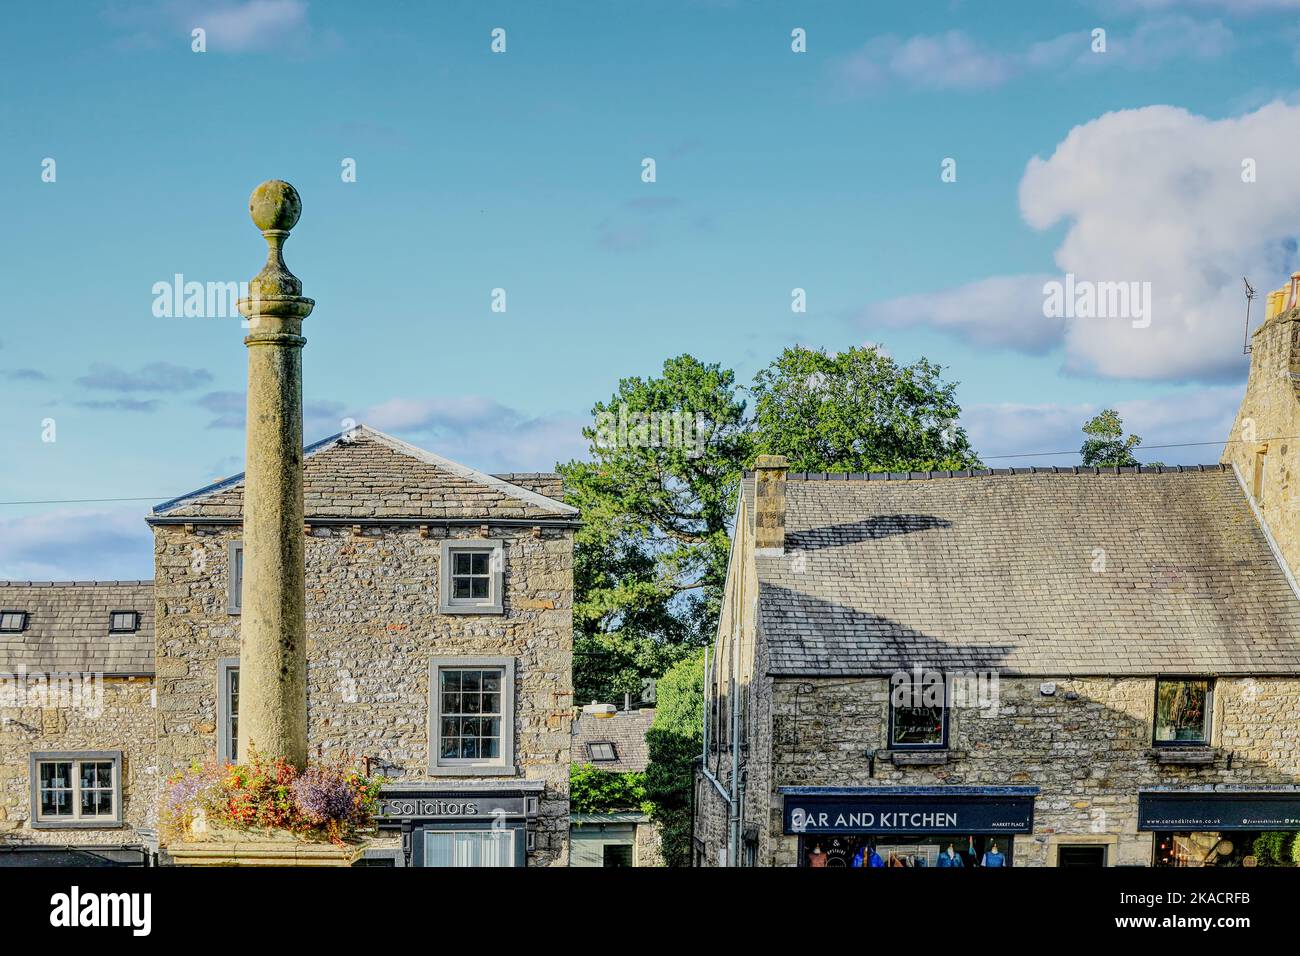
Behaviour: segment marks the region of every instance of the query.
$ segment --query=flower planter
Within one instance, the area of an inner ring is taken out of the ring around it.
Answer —
[[[183,840],[166,846],[175,866],[351,866],[364,852],[365,842],[353,841],[340,846],[327,841],[308,839],[285,830],[208,828],[199,817]]]

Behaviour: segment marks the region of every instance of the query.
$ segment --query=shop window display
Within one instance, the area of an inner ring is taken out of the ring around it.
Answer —
[[[801,865],[816,868],[879,868],[902,867],[929,868],[997,868],[1012,866],[1012,837],[999,835],[960,835],[945,834],[897,835],[855,835],[806,836],[800,837]]]
[[[946,686],[940,678],[928,681],[900,673],[892,681],[890,700],[890,747],[900,749],[944,748],[947,744]]]
[[[1155,835],[1155,865],[1159,867],[1222,867],[1292,865],[1285,859],[1278,860],[1266,852],[1261,860],[1261,838],[1268,835],[1261,831],[1233,831],[1160,832]]]
[[[1209,680],[1159,680],[1157,684],[1155,730],[1155,743],[1160,744],[1203,744],[1209,740],[1209,717],[1211,709],[1211,693]]]

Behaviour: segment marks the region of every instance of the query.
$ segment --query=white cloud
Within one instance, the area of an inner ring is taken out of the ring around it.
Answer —
[[[1300,0],[1106,0],[1100,6],[1119,12],[1130,14],[1135,10],[1168,10],[1181,7],[1201,10],[1212,9],[1237,14],[1252,14],[1261,12],[1296,9],[1300,9]]]
[[[914,324],[930,325],[976,345],[1012,348],[1030,353],[1044,353],[1059,343],[1064,329],[1064,321],[1043,316],[1043,285],[1054,277],[1045,275],[1021,275],[992,277],[938,292],[904,296],[870,306],[863,310],[861,317],[863,323],[902,327]]]
[[[917,88],[939,90],[995,87],[1009,79],[1017,69],[1015,57],[989,49],[960,30],[935,35],[919,35],[904,39],[893,35],[874,38],[840,64],[840,77],[848,86],[858,89],[877,89],[895,81]]]
[[[551,470],[557,462],[584,455],[587,447],[581,433],[584,422],[574,417],[554,414],[530,415],[485,397],[472,395],[454,398],[425,398],[395,397],[367,407],[351,407],[337,401],[315,400],[304,402],[304,439],[309,443],[342,431],[346,419],[397,435],[439,454],[481,470]],[[215,416],[207,424],[208,429],[243,429],[245,420],[245,395],[241,392],[222,391],[205,394],[194,403]]]
[[[1297,263],[1296,223],[1300,221],[1300,179],[1291,175],[1295,142],[1300,141],[1300,107],[1277,101],[1245,115],[1215,121],[1168,105],[1109,113],[1071,130],[1050,157],[1030,159],[1018,192],[1022,216],[1032,228],[1043,230],[1065,223],[1066,231],[1054,255],[1059,271],[1093,282],[1150,282],[1150,327],[1135,329],[1133,318],[1069,318],[1059,325],[1030,323],[1034,283],[1038,283],[1037,310],[1042,309],[1041,276],[998,276],[932,295],[915,295],[880,303],[863,311],[867,321],[936,326],[968,341],[1039,354],[1059,340],[1067,372],[1116,378],[1213,381],[1240,378],[1245,367],[1241,351],[1244,311],[1241,276],[1249,276],[1261,293],[1281,285]],[[1242,164],[1254,160],[1257,182],[1242,182]],[[1264,303],[1257,299],[1251,321],[1260,320]]]
[[[1070,32],[1014,50],[995,50],[959,30],[903,38],[893,35],[875,37],[836,65],[841,86],[856,93],[878,91],[895,84],[919,90],[974,90],[998,87],[1015,78],[1041,72],[1088,68],[1151,69],[1172,61],[1218,59],[1230,51],[1233,43],[1232,31],[1219,21],[1199,21],[1183,15],[1167,15],[1144,21],[1128,32],[1108,28],[1105,53],[1093,52],[1091,29]]]
[[[213,378],[207,370],[200,368],[188,368],[161,361],[147,364],[132,372],[107,363],[92,363],[87,375],[78,378],[77,383],[87,388],[128,393],[142,391],[166,392],[187,390],[210,382]]]
[[[551,470],[556,463],[576,457],[585,457],[587,445],[581,434],[584,422],[578,418],[560,415],[529,415],[486,398],[470,396],[458,399],[422,399],[396,398],[368,408],[357,420],[384,431],[391,431],[439,454],[485,471],[532,470]]]
[[[1279,286],[1296,259],[1295,225],[1300,215],[1300,181],[1290,175],[1295,142],[1300,135],[1300,108],[1274,103],[1241,117],[1215,121],[1164,105],[1107,114],[1072,130],[1048,159],[1032,158],[1021,181],[1020,203],[1023,216],[1032,227],[1043,230],[1065,221],[1068,229],[1054,257],[1060,270],[1093,281],[1150,281],[1152,300],[1150,328],[1135,328],[1128,318],[1068,320],[1064,344],[1067,370],[1123,378],[1173,379],[1237,377],[1243,371],[1240,344],[1244,311],[1241,276],[1252,276],[1260,290]],[[1255,160],[1258,182],[1242,182],[1242,162]]]
[[[147,579],[153,577],[152,536],[144,521],[143,507],[113,510],[59,509],[37,514],[0,518],[0,580],[80,580]]]
[[[154,48],[180,43],[189,49],[192,31],[197,28],[205,29],[207,52],[212,54],[270,50],[302,52],[312,46],[334,48],[339,40],[333,32],[322,37],[314,36],[308,18],[308,4],[302,0],[156,0],[151,3],[109,7],[104,14],[107,20],[124,33],[116,42],[119,47],[130,49]]]
[[[273,47],[282,42],[286,36],[307,28],[307,4],[301,0],[248,0],[248,2],[207,8],[205,12],[193,14],[194,25],[207,29],[210,49],[235,52]]]

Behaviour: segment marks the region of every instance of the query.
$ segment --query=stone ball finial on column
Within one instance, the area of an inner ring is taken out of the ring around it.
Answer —
[[[302,283],[288,268],[283,259],[283,246],[300,217],[302,209],[301,198],[293,185],[281,180],[268,180],[257,186],[250,195],[249,204],[250,217],[268,242],[268,259],[262,270],[248,284],[253,311],[264,314],[295,314],[304,318],[310,311],[310,300],[302,299],[300,303],[289,303],[289,299],[301,299]]]
[[[301,199],[295,188],[290,184],[281,180],[268,180],[258,185],[252,192],[249,202],[250,217],[256,226],[263,231],[272,230],[289,231],[298,223],[302,209]]]

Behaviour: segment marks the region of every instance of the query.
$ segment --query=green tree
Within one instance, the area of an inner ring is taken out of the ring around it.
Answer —
[[[591,814],[621,811],[635,811],[650,813],[654,807],[646,798],[645,773],[632,771],[622,772],[602,770],[589,764],[571,766],[570,793],[570,812]]]
[[[1300,837],[1294,831],[1265,831],[1252,843],[1252,852],[1256,857],[1259,866],[1294,866],[1300,863]]]
[[[755,377],[754,441],[757,452],[787,456],[794,471],[889,471],[956,470],[981,465],[962,428],[956,424],[961,410],[955,399],[956,383],[943,381],[941,367],[923,358],[910,365],[900,365],[875,346],[855,347],[835,354],[793,345]]]
[[[691,648],[711,639],[729,553],[729,528],[742,468],[752,455],[744,402],[738,398],[733,372],[685,355],[666,361],[659,378],[623,378],[611,400],[593,405],[593,424],[584,429],[592,460],[560,465],[568,501],[581,509],[583,522],[575,541],[575,691],[578,700],[615,699],[624,693],[639,691],[643,677],[656,677]]]
[[[646,736],[650,760],[646,773],[646,794],[653,806],[651,817],[661,826],[663,858],[666,866],[690,866],[692,845],[691,816],[694,762],[701,752],[704,708],[704,653],[699,651],[675,664],[658,682],[655,718]]]
[[[1083,425],[1082,430],[1088,436],[1080,450],[1083,466],[1130,467],[1141,464],[1132,452],[1141,444],[1142,438],[1131,433],[1125,439],[1122,420],[1114,409],[1103,410]]]

